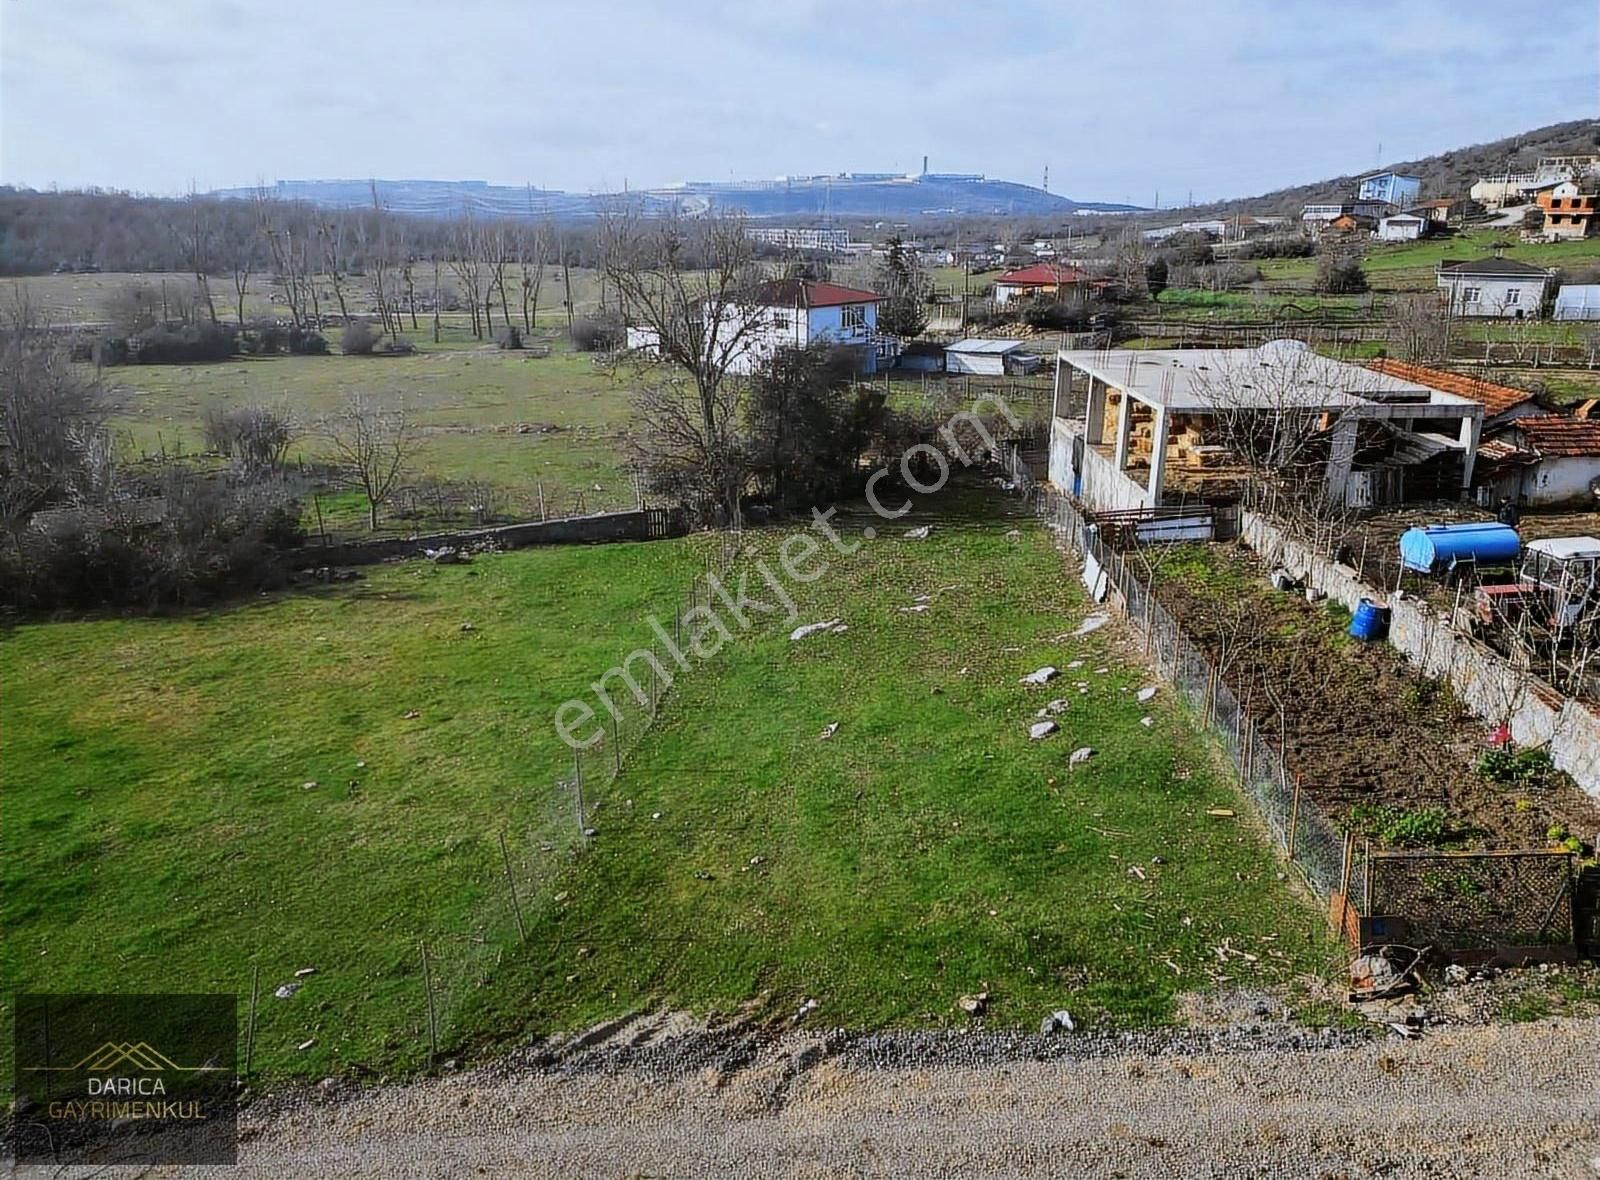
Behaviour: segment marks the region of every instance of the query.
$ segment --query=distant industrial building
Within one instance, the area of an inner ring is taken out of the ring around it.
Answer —
[[[840,228],[802,227],[754,227],[747,231],[752,240],[781,248],[830,252],[841,252],[847,250],[850,245],[848,230]]]

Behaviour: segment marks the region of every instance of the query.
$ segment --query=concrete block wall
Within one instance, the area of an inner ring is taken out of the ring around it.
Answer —
[[[1516,670],[1505,657],[1452,627],[1449,619],[1418,600],[1390,601],[1386,594],[1361,582],[1355,570],[1324,557],[1256,513],[1242,513],[1241,539],[1268,563],[1281,566],[1353,611],[1364,597],[1390,603],[1391,619],[1388,641],[1427,676],[1445,680],[1472,711],[1493,726],[1505,722],[1518,745],[1548,747],[1553,764],[1570,775],[1588,793],[1600,798],[1600,710],[1565,696],[1530,673]]]
[[[543,544],[597,543],[636,540],[682,535],[685,529],[681,513],[660,509],[646,509],[440,533],[401,538],[386,538],[321,547],[309,545],[299,553],[301,565],[361,565],[421,556],[428,550],[466,547],[486,543],[505,550]]]

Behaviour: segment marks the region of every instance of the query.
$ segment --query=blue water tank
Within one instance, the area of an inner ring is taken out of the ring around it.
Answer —
[[[1520,554],[1520,538],[1513,527],[1495,522],[1476,522],[1463,524],[1421,526],[1409,529],[1400,538],[1400,552],[1404,568],[1422,573],[1436,573],[1448,570],[1463,562],[1475,562],[1481,565],[1507,565],[1515,563]]]
[[[1387,633],[1389,621],[1389,609],[1363,597],[1352,617],[1348,630],[1351,636],[1364,641],[1372,641],[1384,638]]]

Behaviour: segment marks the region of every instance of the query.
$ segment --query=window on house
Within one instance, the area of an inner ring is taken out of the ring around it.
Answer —
[[[844,331],[858,331],[866,328],[866,308],[862,305],[846,305],[841,308],[841,326]]]
[[[1505,301],[1506,305],[1513,305],[1519,303],[1520,289],[1513,288],[1508,290],[1506,294]]]

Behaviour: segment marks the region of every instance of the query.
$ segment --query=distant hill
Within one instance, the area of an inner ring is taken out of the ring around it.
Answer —
[[[481,181],[389,180],[281,180],[267,190],[273,196],[338,209],[370,206],[374,183],[381,203],[396,213],[446,217],[468,209],[481,215],[522,218],[583,218],[596,216],[622,199],[640,201],[651,212],[705,213],[710,210],[740,211],[753,218],[909,218],[925,216],[1053,216],[1084,210],[1103,212],[1134,211],[1137,206],[1073,200],[1027,185],[966,174],[848,174],[796,177],[760,182],[702,182],[617,194],[582,194],[537,188],[492,185]],[[213,195],[232,199],[255,196],[255,188],[218,189]]]
[[[1401,161],[1322,181],[1275,190],[1256,197],[1229,200],[1185,210],[1185,215],[1247,213],[1298,213],[1303,204],[1344,199],[1353,196],[1355,184],[1359,177],[1386,170],[1421,177],[1423,198],[1464,196],[1475,180],[1491,173],[1529,171],[1541,156],[1576,154],[1600,154],[1600,120],[1579,120],[1547,126],[1512,137],[1456,149],[1420,159]]]

